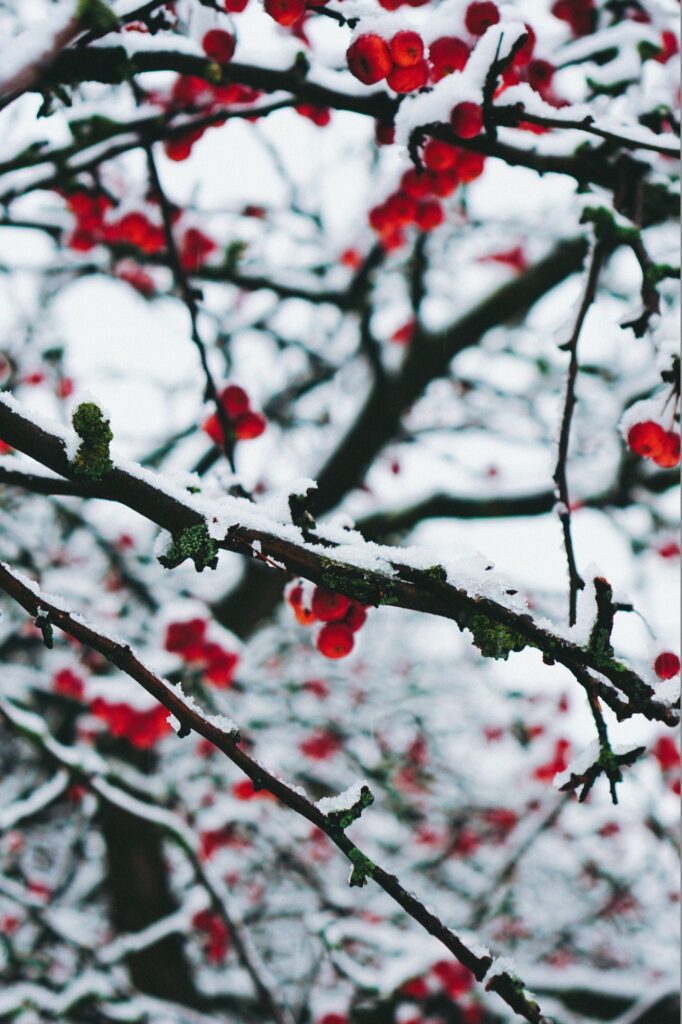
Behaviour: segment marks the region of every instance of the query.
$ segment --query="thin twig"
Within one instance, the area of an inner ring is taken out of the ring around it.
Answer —
[[[583,297],[572,334],[568,342],[560,347],[570,355],[558,448],[558,455],[553,477],[557,490],[557,497],[560,504],[559,516],[562,526],[569,573],[569,625],[574,626],[577,615],[577,592],[584,588],[584,582],[577,569],[572,536],[570,499],[567,475],[567,466],[572,420],[576,402],[576,382],[579,369],[578,354],[578,340],[588,312],[595,299],[598,282],[606,253],[603,244],[597,243],[594,248]]]

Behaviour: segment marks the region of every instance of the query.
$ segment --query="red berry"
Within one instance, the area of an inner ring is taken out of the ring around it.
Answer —
[[[397,33],[391,40],[389,45],[392,58],[395,64],[401,67],[410,67],[422,61],[424,56],[424,44],[419,34],[413,31],[405,30]]]
[[[460,150],[458,148],[447,143],[436,139],[431,139],[427,144],[423,153],[423,162],[428,170],[438,173],[452,169],[457,165]]]
[[[467,151],[463,151],[460,156],[457,166],[457,173],[459,180],[462,184],[466,184],[478,178],[483,172],[485,164],[485,157],[479,153]]]
[[[659,678],[666,680],[672,678],[680,672],[680,660],[678,656],[672,652],[667,651],[658,655],[654,663],[654,671]]]
[[[448,75],[461,70],[466,66],[470,52],[469,46],[462,40],[456,37],[441,37],[430,44],[429,57],[434,81],[438,81]]]
[[[248,0],[223,0],[225,9],[229,13],[240,13],[244,11],[248,3]]]
[[[469,101],[465,101],[457,104],[452,111],[450,119],[451,124],[456,134],[463,139],[470,139],[479,135],[483,128],[483,115],[481,107],[476,103]]]
[[[229,419],[236,420],[249,411],[250,405],[248,396],[244,389],[237,385],[229,385],[224,388],[220,394],[220,401]]]
[[[431,190],[428,176],[420,172],[413,168],[404,173],[401,179],[401,190],[416,199],[424,198],[429,195]]]
[[[627,443],[631,450],[642,457],[655,457],[661,454],[664,449],[665,430],[656,422],[649,420],[634,424],[627,433]]]
[[[435,199],[420,202],[417,210],[416,223],[419,228],[424,231],[431,231],[440,226],[445,221],[445,213],[441,204]]]
[[[76,700],[82,699],[84,695],[84,683],[81,677],[70,669],[66,668],[56,673],[53,678],[53,688],[54,692],[62,696]]]
[[[235,425],[235,435],[238,440],[243,440],[254,439],[262,435],[266,428],[267,423],[265,419],[262,415],[252,411],[248,411],[238,419]]]
[[[359,601],[352,600],[342,622],[349,627],[352,632],[356,632],[365,624],[367,617],[367,612],[365,607]]]
[[[393,62],[388,44],[382,37],[375,34],[365,34],[358,37],[350,46],[346,55],[348,66],[352,74],[365,85],[371,85],[387,78],[393,66]]]
[[[218,417],[216,413],[212,413],[203,424],[202,428],[214,442],[217,446],[222,446],[224,438],[222,428]]]
[[[234,54],[236,46],[236,41],[234,36],[230,33],[224,30],[218,29],[212,29],[205,33],[202,40],[202,47],[206,55],[211,59],[221,64],[225,64],[229,63]]]
[[[417,203],[412,197],[405,193],[399,191],[389,197],[385,205],[390,226],[406,226],[413,222],[416,215],[417,207]]]
[[[324,589],[316,586],[312,600],[312,610],[317,619],[323,622],[333,622],[343,619],[350,607],[350,599],[342,594]]]
[[[409,67],[395,66],[388,76],[387,83],[391,89],[400,94],[405,94],[416,90],[426,85],[428,78],[428,66],[423,59],[418,63]]]
[[[654,463],[663,468],[674,468],[680,461],[680,435],[674,431],[665,432],[662,442],[662,449],[658,454],[653,456]]]
[[[517,52],[513,60],[513,66],[519,68],[527,65],[531,59],[536,43],[536,34],[530,25],[526,23],[525,26],[528,38]]]
[[[180,654],[192,645],[204,643],[208,622],[200,618],[194,618],[183,622],[173,622],[167,627],[165,639],[165,650]]]
[[[305,12],[305,4],[304,0],[264,0],[264,8],[267,14],[271,16],[277,23],[285,27],[289,27],[299,20]]]
[[[332,659],[339,659],[345,657],[352,651],[354,644],[353,633],[349,626],[341,622],[328,622],[322,629],[317,638],[317,649],[326,657]]]
[[[465,17],[465,22],[467,30],[473,35],[480,36],[484,34],[488,28],[496,24],[500,21],[500,14],[496,4],[487,0],[476,0],[468,6]]]
[[[545,60],[531,60],[528,66],[526,73],[527,79],[532,88],[537,91],[540,95],[544,95],[551,86],[555,71],[554,65]]]

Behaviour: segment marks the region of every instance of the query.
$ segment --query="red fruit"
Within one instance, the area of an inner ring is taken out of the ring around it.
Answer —
[[[332,659],[339,659],[345,657],[352,651],[354,644],[353,633],[349,626],[341,622],[328,622],[322,629],[317,638],[317,649],[326,657]]]
[[[97,241],[96,237],[89,231],[76,228],[69,237],[67,241],[67,246],[71,249],[78,252],[86,252],[91,250],[96,245]]]
[[[430,47],[429,54],[433,80],[438,81],[456,71],[460,71],[465,67],[469,57],[470,49],[464,41],[456,37],[441,37],[433,42]]]
[[[404,67],[395,66],[388,76],[387,83],[391,89],[400,94],[405,94],[416,90],[426,85],[428,78],[428,66],[424,60],[412,66]]]
[[[234,36],[230,33],[224,30],[218,29],[212,29],[205,33],[202,40],[202,47],[206,55],[211,59],[221,64],[225,64],[229,63],[234,54],[236,46],[236,41]]]
[[[330,757],[340,749],[341,745],[341,741],[339,737],[331,733],[319,730],[301,742],[300,747],[301,751],[307,756],[316,760],[324,760]]]
[[[675,653],[667,651],[658,655],[654,662],[654,671],[659,678],[665,680],[672,678],[680,672],[680,659]]]
[[[464,139],[470,139],[479,135],[483,128],[483,117],[482,108],[476,103],[469,101],[465,101],[457,104],[452,111],[450,118],[451,125],[458,136]]]
[[[668,736],[661,736],[652,749],[652,753],[659,763],[660,768],[664,772],[674,769],[677,769],[680,764],[680,754],[676,744],[672,737]]]
[[[430,184],[428,176],[420,173],[413,168],[404,173],[401,179],[401,190],[416,199],[424,198],[430,194]]]
[[[593,31],[595,22],[595,12],[592,0],[557,0],[552,9],[552,14],[559,19],[568,22],[575,36],[581,36],[589,34]]]
[[[680,435],[674,431],[669,431],[664,434],[661,451],[653,457],[654,462],[659,466],[663,468],[671,468],[676,466],[680,461]]]
[[[243,440],[254,439],[262,435],[266,428],[267,423],[265,419],[261,414],[250,411],[240,417],[235,424],[235,435],[238,440]]]
[[[466,184],[471,182],[478,178],[483,173],[485,165],[485,157],[481,154],[474,152],[464,151],[461,155],[457,167],[457,172],[459,179],[462,184]]]
[[[135,266],[119,268],[116,272],[116,276],[121,280],[126,282],[143,296],[149,298],[155,294],[156,288],[153,278],[145,271]]]
[[[207,621],[198,617],[182,622],[175,622],[168,625],[164,645],[166,650],[175,653],[182,653],[190,646],[204,642],[207,629]]]
[[[679,43],[676,34],[672,31],[668,30],[664,30],[661,35],[661,53],[656,56],[656,61],[660,63],[667,63],[672,57],[676,56],[679,50]]]
[[[642,457],[655,457],[661,454],[664,449],[666,433],[660,425],[654,421],[649,420],[634,424],[627,433],[627,443],[631,450]]]
[[[430,172],[430,186],[432,194],[441,198],[445,198],[452,195],[462,180],[459,168],[460,166],[460,160],[456,168],[440,172]]]
[[[457,164],[460,150],[456,147],[448,143],[435,139],[430,139],[424,149],[422,158],[425,166],[429,170],[437,173],[453,169]]]
[[[290,26],[300,19],[305,12],[305,4],[304,0],[264,0],[264,10],[279,24],[286,27]]]
[[[222,405],[227,415],[230,420],[236,420],[250,410],[250,404],[248,396],[245,390],[237,385],[228,385],[222,391],[219,396]]]
[[[192,131],[164,142],[164,151],[167,157],[176,162],[181,162],[188,158],[191,154],[193,146],[203,133],[202,131]]]
[[[222,427],[216,413],[212,413],[204,422],[202,428],[218,447],[222,446],[224,439]]]
[[[331,1012],[316,1020],[315,1024],[348,1024],[348,1019],[346,1015],[338,1013]]]
[[[410,67],[421,62],[424,56],[424,44],[419,34],[413,31],[405,30],[397,33],[391,40],[389,45],[392,58],[395,64],[401,67]]]
[[[70,397],[74,390],[74,384],[72,379],[67,377],[63,377],[59,379],[56,389],[57,398],[65,399]]]
[[[350,46],[346,55],[348,66],[352,74],[365,85],[371,85],[387,78],[393,66],[393,60],[387,43],[382,37],[375,34],[365,34],[358,37]]]
[[[216,243],[203,232],[195,228],[188,228],[181,242],[179,255],[182,268],[188,271],[196,271],[205,263],[207,258],[217,247]]]
[[[219,688],[228,687],[232,681],[239,659],[237,655],[232,652],[226,650],[216,643],[205,643],[199,652],[200,658],[204,665],[204,675],[207,680]]]
[[[288,602],[294,611],[297,621],[302,625],[309,626],[316,621],[316,617],[312,610],[305,606],[303,596],[303,589],[300,585],[293,588],[288,595]]]
[[[223,0],[225,9],[229,13],[240,13],[244,11],[248,3],[248,0]]]
[[[52,685],[54,692],[62,696],[77,700],[83,699],[84,691],[84,683],[80,676],[70,669],[63,669],[55,674],[53,678]]]
[[[310,120],[319,127],[326,127],[331,121],[331,112],[329,108],[307,104],[301,104],[296,106],[296,112]]]
[[[477,0],[468,6],[465,17],[465,22],[467,30],[473,35],[480,36],[484,34],[488,28],[496,24],[500,21],[500,14],[496,4],[487,0]]]
[[[517,68],[524,67],[531,59],[536,43],[536,34],[530,25],[526,23],[525,27],[528,37],[526,41],[523,45],[517,52],[513,60],[513,66]]]
[[[390,196],[387,200],[385,204],[388,220],[390,226],[405,226],[413,222],[416,215],[417,207],[417,203],[412,197],[405,193],[399,191]]]
[[[312,610],[316,618],[323,622],[333,622],[343,619],[350,607],[350,599],[342,594],[324,589],[316,586],[312,600]]]
[[[343,620],[344,624],[348,626],[352,632],[357,632],[365,624],[367,617],[367,610],[360,602],[353,600],[350,604],[349,608]]]
[[[422,201],[418,206],[416,218],[416,225],[423,231],[428,232],[434,230],[444,222],[445,218],[445,212],[441,204],[436,199]]]
[[[447,993],[451,998],[456,999],[470,990],[475,982],[474,975],[465,967],[454,960],[444,960],[434,964],[431,971],[436,976]]]
[[[540,95],[544,95],[550,88],[552,83],[555,71],[554,65],[545,60],[531,60],[528,66],[526,73],[527,80],[533,89],[537,91]]]

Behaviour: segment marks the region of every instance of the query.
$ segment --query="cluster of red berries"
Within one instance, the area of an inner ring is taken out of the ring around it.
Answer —
[[[332,659],[342,658],[350,654],[354,646],[354,634],[361,629],[367,618],[366,606],[339,593],[327,590],[321,587],[315,587],[308,605],[303,587],[299,584],[291,589],[288,595],[288,601],[294,612],[298,622],[306,626],[319,622],[324,623],[316,639],[317,648],[326,657]]]
[[[422,154],[423,170],[410,169],[403,174],[399,188],[382,203],[369,211],[369,224],[380,237],[385,249],[390,250],[400,247],[404,240],[404,230],[413,224],[423,231],[431,231],[443,223],[445,216],[442,204],[439,200],[451,196],[458,186],[472,182],[483,173],[485,162],[484,156],[438,140],[432,139],[426,145]]]
[[[237,83],[215,84],[196,76],[178,75],[169,93],[151,93],[147,98],[168,113],[176,112],[180,110],[208,114],[236,105],[244,106],[254,103],[261,95],[259,91]],[[164,150],[168,158],[178,162],[186,160],[191,154],[194,145],[208,129],[208,126],[175,132],[164,143]],[[225,123],[224,119],[217,118],[210,126],[217,127]],[[227,52],[227,43],[223,52]],[[224,33],[231,38],[230,33]]]
[[[222,918],[216,912],[206,909],[195,914],[192,920],[193,927],[203,934],[203,944],[207,962],[216,965],[222,964],[230,947],[230,937],[229,932]]]
[[[160,703],[148,709],[140,710],[122,702],[111,703],[98,696],[90,706],[91,713],[106,723],[112,736],[126,740],[135,748],[146,749],[155,745],[170,729],[167,710]]]
[[[474,975],[465,967],[454,960],[444,960],[435,962],[426,974],[415,977],[404,983],[399,990],[401,996],[419,1001],[428,999],[439,993],[443,993],[451,999],[458,1000],[465,995],[474,987],[475,981]]]
[[[236,441],[254,439],[262,435],[266,428],[267,423],[264,417],[251,409],[249,398],[245,390],[237,385],[228,385],[219,393],[219,399]],[[223,431],[218,413],[214,412],[206,420],[203,425],[204,430],[218,446],[222,446],[224,442]]]
[[[143,211],[130,211],[117,218],[111,215],[114,205],[110,197],[102,193],[95,193],[79,190],[64,195],[68,208],[75,217],[76,225],[67,242],[68,246],[75,251],[88,252],[98,244],[114,246],[129,246],[146,255],[154,255],[163,251],[167,246],[163,227]],[[181,265],[188,272],[196,272],[217,248],[216,243],[202,231],[190,226],[183,231],[178,242],[178,253]],[[133,274],[133,283],[142,291],[153,291],[153,280],[141,280],[138,274]],[[124,269],[118,276],[125,280],[132,272]],[[176,223],[179,219],[182,211],[176,210],[172,216]]]
[[[219,688],[228,688],[232,683],[239,659],[237,655],[218,644],[207,639],[208,622],[204,619],[196,618],[181,622],[173,622],[167,626],[164,646],[167,651],[180,655],[185,663],[201,670],[204,679]]]
[[[658,422],[651,420],[645,420],[634,424],[627,432],[627,443],[631,450],[640,456],[652,459],[657,465],[663,468],[673,468],[680,462],[680,432],[673,430],[667,431]]]

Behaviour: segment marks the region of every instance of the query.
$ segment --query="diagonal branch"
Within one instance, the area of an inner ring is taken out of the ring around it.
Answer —
[[[551,1024],[538,1005],[527,993],[520,979],[495,964],[492,954],[475,950],[453,931],[416,896],[404,888],[398,878],[370,860],[347,836],[343,828],[331,815],[327,815],[298,788],[290,785],[269,771],[239,746],[238,734],[231,723],[227,728],[210,717],[142,662],[129,646],[101,632],[66,610],[52,598],[48,598],[32,583],[2,564],[0,568],[0,587],[32,616],[47,615],[56,626],[101,654],[160,701],[180,722],[180,735],[194,730],[217,747],[250,778],[257,788],[264,788],[291,809],[320,829],[345,855],[353,867],[351,883],[362,886],[371,878],[411,917],[442,943],[488,990],[496,992],[509,1007],[531,1024]]]
[[[504,657],[529,645],[541,651],[545,660],[558,661],[572,672],[576,669],[596,671],[626,698],[630,715],[638,714],[673,725],[678,721],[675,709],[655,699],[655,691],[637,673],[606,651],[568,638],[503,599],[503,587],[497,600],[471,591],[451,580],[443,566],[424,567],[424,558],[400,549],[367,544],[359,534],[350,535],[334,558],[339,537],[305,536],[298,527],[272,519],[249,500],[233,497],[208,502],[165,484],[162,477],[131,463],[112,467],[93,488],[93,496],[120,502],[170,532],[174,539],[198,531],[211,555],[198,568],[214,563],[217,548],[271,561],[291,573],[370,605],[389,604],[454,620],[461,629],[469,628],[478,646],[489,656]],[[64,477],[75,476],[64,446],[73,436],[65,429],[61,435],[33,422],[9,396],[0,395],[0,438]],[[209,523],[220,536],[210,537]]]

